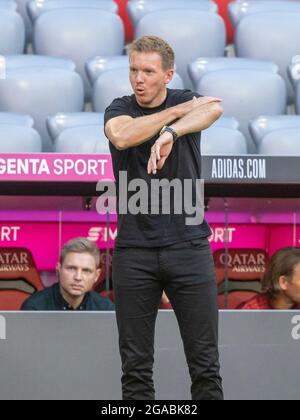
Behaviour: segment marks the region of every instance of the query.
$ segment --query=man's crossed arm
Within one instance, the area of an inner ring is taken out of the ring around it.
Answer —
[[[111,119],[105,126],[105,132],[108,138],[115,147],[119,150],[124,150],[141,145],[151,139],[160,131],[162,127],[176,121],[171,127],[177,132],[179,139],[184,135],[204,130],[211,125],[222,115],[223,111],[220,105],[221,100],[216,98],[206,97],[195,98],[194,99],[149,116],[134,118],[127,116],[122,116]],[[148,166],[148,173],[156,173],[157,169],[161,169],[165,161],[171,152],[173,145],[173,138],[172,134],[165,132],[156,142],[152,148]]]

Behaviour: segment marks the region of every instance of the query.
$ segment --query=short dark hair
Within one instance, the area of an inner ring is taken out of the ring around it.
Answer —
[[[267,294],[271,297],[275,296],[281,291],[279,283],[279,277],[284,276],[291,281],[293,277],[295,268],[300,262],[300,248],[291,247],[287,247],[280,250],[275,253],[272,257],[262,283],[263,287],[263,292]]]
[[[96,244],[89,240],[85,238],[76,238],[72,240],[71,240],[65,244],[61,252],[60,260],[60,264],[63,265],[63,263],[68,253],[87,253],[91,255],[95,258],[96,266],[99,267],[100,263],[100,252]]]
[[[129,57],[133,52],[144,53],[151,53],[156,52],[161,56],[162,60],[162,64],[164,71],[171,70],[169,69],[174,69],[175,63],[175,54],[172,48],[167,42],[160,38],[156,36],[144,36],[134,41],[129,47],[128,50]]]

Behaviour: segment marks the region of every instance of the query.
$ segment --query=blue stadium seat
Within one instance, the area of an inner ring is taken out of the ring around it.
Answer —
[[[300,12],[300,3],[297,1],[275,0],[246,0],[244,1],[234,1],[228,5],[228,13],[231,21],[234,27],[238,25],[242,19],[252,14],[264,12],[271,12],[273,11],[282,12],[286,11],[291,12]]]
[[[122,54],[124,46],[124,28],[121,19],[118,15],[98,9],[77,8],[55,10],[43,14],[35,21],[33,41],[34,52],[38,54],[71,58],[76,64],[77,71],[83,78],[85,87],[86,98],[89,99],[91,91],[85,72],[84,68],[86,61],[92,57],[100,55],[110,56]]]
[[[129,70],[129,57],[125,55],[120,56],[106,57],[100,56],[92,58],[86,62],[85,69],[89,80],[92,86],[99,76],[106,71],[115,69],[119,69],[123,68]]]
[[[14,0],[0,0],[0,13],[3,10],[10,10],[15,11],[17,10],[17,6]]]
[[[34,122],[33,118],[29,115],[16,113],[12,113],[0,112],[0,125],[9,125],[24,126],[32,128],[34,126]]]
[[[114,13],[118,13],[118,5],[112,0],[49,0],[43,0],[43,3],[39,0],[29,0],[27,3],[27,11],[30,18],[33,23],[43,13],[51,11],[58,9],[73,8],[85,8],[98,9]]]
[[[259,153],[263,155],[276,156],[287,156],[300,157],[300,132],[299,128],[291,128],[289,129],[284,129],[271,132],[264,137],[261,142],[259,146]]]
[[[224,56],[225,52],[225,46],[226,32],[224,22],[220,16],[216,14],[194,10],[175,10],[164,10],[150,13],[143,17],[139,22],[136,29],[136,37],[147,35],[154,35],[159,36],[166,40],[174,49],[176,56],[177,71],[182,78],[186,87],[192,88],[192,84],[188,75],[188,64],[200,56],[209,57]],[[170,25],[165,22],[172,22]]]
[[[104,114],[101,113],[83,112],[81,113],[59,113],[52,116],[48,116],[47,121],[47,128],[50,135],[53,141],[61,134],[61,132],[69,128],[73,128],[82,126],[97,125],[104,126]],[[1,113],[0,115],[0,122],[1,120]]]
[[[0,9],[0,55],[14,54],[18,54],[23,52],[25,47],[25,27],[24,22],[21,16],[16,11],[7,9]]]
[[[245,138],[241,132],[230,128],[218,127],[210,127],[210,128],[202,132],[202,136],[201,145],[202,155],[243,155],[247,154],[247,142]]]
[[[288,67],[288,74],[292,84],[293,84],[295,90],[296,96],[295,104],[296,106],[296,111],[300,116],[300,55],[299,55],[292,57],[292,61],[291,63]]]
[[[219,97],[223,99],[224,116],[234,116],[240,122],[240,129],[247,139],[248,143],[248,153],[256,153],[256,148],[249,132],[248,125],[248,121],[264,114],[277,115],[286,113],[286,86],[282,78],[277,74],[265,71],[240,69],[238,70],[226,70],[214,71],[204,74],[198,82],[196,90],[202,95]]]
[[[240,125],[237,119],[232,117],[225,117],[223,116],[217,120],[213,125],[212,127],[216,127],[227,128],[235,130],[238,130]]]
[[[0,124],[0,153],[40,153],[42,150],[42,144],[40,136],[37,131],[30,127],[23,126],[19,125]]]
[[[134,27],[136,27],[138,23],[146,14],[162,10],[183,9],[188,9],[209,12],[213,13],[217,13],[218,9],[217,5],[213,2],[209,0],[188,0],[190,1],[182,0],[133,0],[128,2],[127,7],[127,11],[130,19]]]
[[[184,84],[183,80],[179,74],[177,73],[175,73],[173,78],[171,82],[169,83],[168,88],[173,89],[184,89]]]
[[[242,69],[267,71],[269,72],[278,73],[278,66],[271,61],[259,60],[243,58],[237,58],[235,57],[231,58],[223,57],[211,58],[203,57],[199,57],[188,65],[188,69],[190,77],[195,87],[196,86],[201,77],[207,72],[223,70],[231,70]]]
[[[76,66],[72,60],[64,58],[36,55],[11,55],[5,57],[5,65],[7,71],[16,69],[25,68],[54,68],[63,69],[71,71],[75,71]]]
[[[107,71],[100,75],[96,80],[94,84],[92,102],[92,109],[96,112],[104,113],[106,108],[115,98],[134,94],[129,80],[128,69],[120,68]]]
[[[93,110],[100,113],[105,112],[106,107],[117,97],[132,95],[133,91],[130,83],[129,76],[128,68],[117,68],[110,70],[103,73],[100,70],[100,76],[97,77],[97,73],[96,69],[90,72],[95,78],[93,90],[92,103]],[[178,89],[183,89],[183,84],[182,80],[178,74],[175,74],[174,78],[168,86],[169,88]]]
[[[249,122],[249,128],[251,135],[257,146],[259,146],[266,135],[272,132],[285,129],[298,128],[300,132],[300,116],[292,115],[286,115],[270,116],[261,116]]]
[[[31,115],[34,119],[35,123],[35,127],[41,135],[43,143],[43,152],[52,151],[53,147],[51,140],[46,129],[46,120],[47,116],[59,112],[79,112],[83,111],[84,99],[83,83],[79,75],[73,71],[59,68],[49,67],[29,67],[27,68],[16,68],[7,71],[6,80],[0,80],[0,111],[26,113]]]
[[[109,143],[104,133],[104,126],[99,124],[97,125],[92,125],[82,126],[71,128],[66,129],[61,132],[54,142],[54,148],[55,152],[60,153],[78,153],[82,154],[97,153],[110,153],[109,147]]]
[[[237,56],[259,59],[265,59],[273,61],[279,66],[281,76],[285,79],[288,89],[289,104],[294,100],[294,94],[290,82],[287,75],[287,68],[292,57],[299,53],[300,25],[300,13],[296,12],[282,12],[265,12],[252,14],[242,19],[236,29],[235,44],[235,48]]]

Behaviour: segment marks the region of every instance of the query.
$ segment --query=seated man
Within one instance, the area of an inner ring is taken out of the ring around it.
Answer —
[[[275,253],[272,258],[265,276],[263,280],[263,293],[256,296],[248,301],[241,304],[237,309],[248,310],[267,310],[271,309],[282,310],[300,309],[300,248],[284,248]]]
[[[51,287],[34,294],[23,303],[21,310],[36,311],[66,311],[70,310],[89,311],[93,311],[114,310],[114,306],[110,300],[92,291],[92,289],[96,282],[100,274],[99,263],[100,265],[100,255],[99,250],[95,244],[87,239],[83,238],[79,238],[69,241],[63,248],[61,254],[60,261],[57,265],[58,282]]]

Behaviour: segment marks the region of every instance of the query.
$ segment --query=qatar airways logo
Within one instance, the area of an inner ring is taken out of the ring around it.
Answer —
[[[248,273],[246,272],[255,273],[265,273],[267,261],[267,257],[265,253],[260,253],[234,252],[233,254],[229,253],[228,255],[225,253],[221,253],[218,258],[217,265],[220,266],[228,266],[233,272],[242,273]]]

